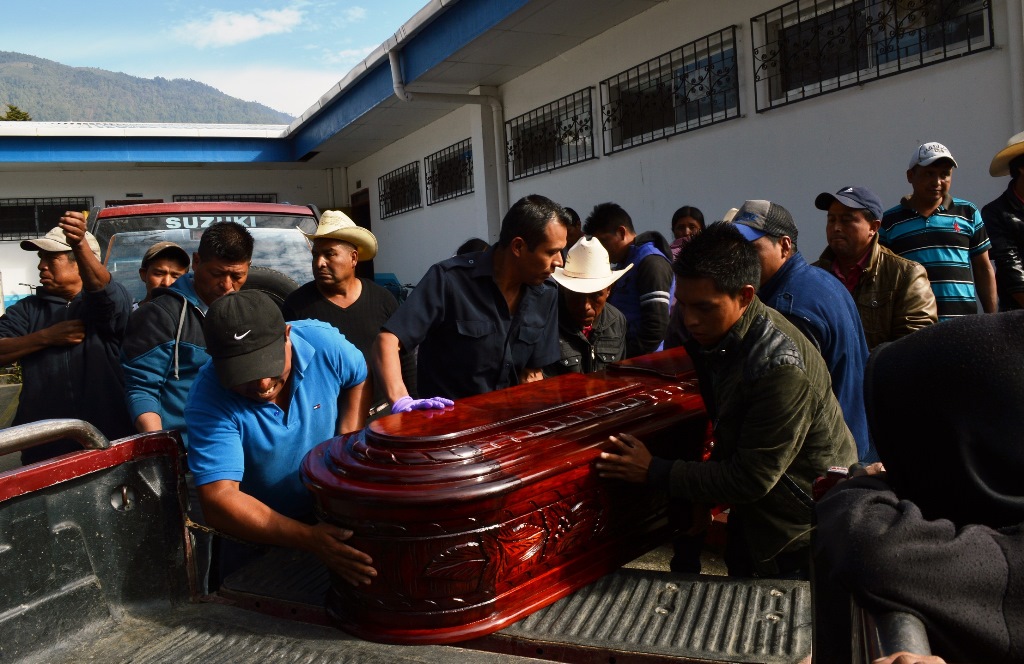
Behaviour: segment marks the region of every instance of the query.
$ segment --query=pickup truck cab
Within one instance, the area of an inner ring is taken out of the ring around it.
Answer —
[[[145,298],[145,287],[138,275],[143,255],[152,244],[161,241],[172,241],[183,247],[190,256],[196,251],[203,231],[215,222],[232,221],[246,226],[254,239],[254,250],[250,274],[245,288],[263,290],[279,303],[297,286],[310,280],[310,244],[302,233],[312,233],[316,227],[319,213],[315,207],[283,204],[223,202],[184,202],[119,206],[97,209],[90,217],[89,230],[96,236],[102,251],[102,258],[114,281],[123,284],[136,302]]]

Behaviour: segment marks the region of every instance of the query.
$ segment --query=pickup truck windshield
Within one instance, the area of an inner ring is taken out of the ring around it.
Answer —
[[[126,232],[118,231],[109,244],[105,264],[113,279],[124,286],[135,301],[141,301],[145,296],[145,286],[139,276],[142,258],[148,248],[157,241],[171,241],[177,243],[191,256],[198,248],[203,229],[174,229]],[[293,227],[277,228],[249,227],[254,240],[253,265],[265,266],[286,274],[300,285],[312,279],[310,246],[305,236]]]
[[[116,234],[146,231],[186,231],[195,230],[200,232],[214,223],[225,221],[233,221],[241,224],[250,229],[298,229],[306,233],[314,233],[317,221],[311,216],[263,214],[170,213],[172,214],[100,217],[92,230],[105,254],[111,237]],[[166,240],[179,241],[169,236],[161,236],[151,241]]]

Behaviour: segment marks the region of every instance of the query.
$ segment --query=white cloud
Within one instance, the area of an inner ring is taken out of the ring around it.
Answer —
[[[190,43],[198,48],[231,46],[270,35],[290,32],[302,22],[304,12],[295,8],[257,11],[248,14],[233,12],[215,11],[206,19],[190,21],[177,27],[174,31],[178,39]]]
[[[345,22],[352,23],[364,20],[367,15],[366,9],[358,6],[354,6],[347,9],[342,12],[342,17]]]
[[[334,51],[329,50],[325,51],[322,59],[326,63],[332,65],[345,65],[350,68],[356,65],[368,56],[377,46],[369,46],[367,47],[345,49]]]
[[[298,117],[340,80],[341,76],[335,72],[279,67],[255,67],[236,69],[191,70],[186,74],[176,73],[173,77],[190,78],[207,84],[229,95],[248,101],[255,101]]]

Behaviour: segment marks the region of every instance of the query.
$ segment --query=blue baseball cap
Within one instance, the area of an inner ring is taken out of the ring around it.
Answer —
[[[767,235],[778,238],[785,236],[789,236],[795,245],[797,241],[798,232],[791,214],[787,209],[776,203],[765,200],[748,200],[736,211],[731,220],[744,238],[751,242]]]
[[[850,186],[840,189],[836,194],[822,193],[815,198],[815,207],[820,210],[827,211],[833,202],[838,202],[849,208],[867,210],[870,214],[872,219],[881,219],[883,215],[883,205],[877,195],[867,188]]]

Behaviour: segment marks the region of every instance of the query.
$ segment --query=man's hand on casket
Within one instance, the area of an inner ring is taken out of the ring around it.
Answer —
[[[616,448],[617,452],[602,452],[596,466],[600,477],[604,478],[619,479],[636,483],[643,483],[647,481],[648,469],[651,462],[652,456],[643,443],[632,435],[621,433],[617,436],[609,436],[609,442]]]
[[[369,584],[377,574],[376,570],[371,566],[373,561],[370,556],[344,543],[352,536],[353,532],[322,522],[312,526],[314,541],[314,553],[335,573],[352,585]]]
[[[403,396],[395,401],[391,409],[391,413],[398,413],[416,410],[441,409],[454,406],[454,401],[443,397],[437,397],[421,399],[414,399],[409,396]]]

